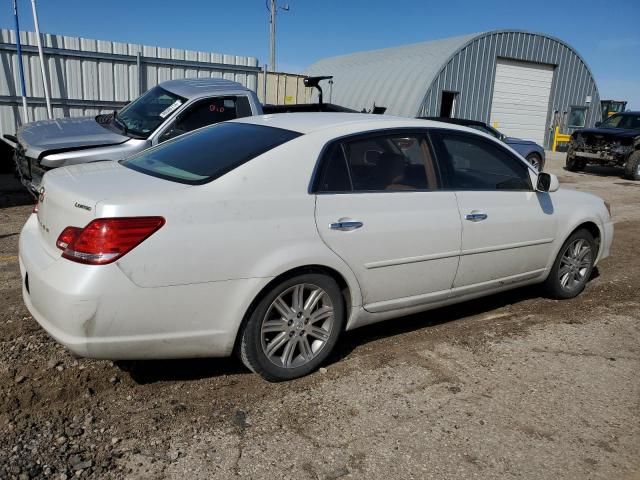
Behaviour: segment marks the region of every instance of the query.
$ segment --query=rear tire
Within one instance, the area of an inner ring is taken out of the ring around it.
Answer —
[[[304,376],[317,369],[326,359],[334,347],[343,328],[345,316],[345,307],[340,289],[334,278],[321,274],[303,274],[282,281],[265,294],[253,310],[241,333],[239,349],[240,357],[245,366],[268,381],[275,382],[289,380]]]
[[[640,150],[632,153],[628,159],[625,165],[625,172],[624,174],[625,178],[636,181],[640,181]]]
[[[583,291],[591,275],[598,252],[595,241],[590,232],[584,229],[580,229],[572,234],[564,243],[543,286],[549,297],[557,299],[567,299],[576,297]]]
[[[527,161],[539,172],[540,172],[544,169],[544,164],[540,155],[536,153],[530,153],[526,158]]]
[[[566,162],[566,168],[567,170],[573,172],[583,171],[586,165],[584,161],[578,160],[575,156],[571,155],[567,155]]]

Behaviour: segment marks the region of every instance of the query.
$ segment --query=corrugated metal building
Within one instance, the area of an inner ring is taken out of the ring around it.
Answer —
[[[223,78],[236,81],[257,92],[260,100],[264,102],[263,74],[255,57],[203,52],[49,34],[43,34],[43,42],[46,67],[48,71],[54,118],[94,115],[119,109],[148,89],[163,81],[182,78]],[[14,134],[18,126],[23,124],[15,31],[0,28],[0,134]],[[29,121],[47,119],[42,78],[38,57],[36,33],[21,31],[21,39],[29,117]],[[308,103],[311,97],[311,89],[304,86],[302,75],[268,72],[266,86],[266,101],[271,104]]]
[[[565,131],[594,124],[600,117],[600,101],[597,86],[587,64],[575,50],[561,40],[543,34],[520,31],[502,30],[468,35],[323,59],[308,68],[309,75],[334,75],[333,84],[330,88],[331,101],[351,108],[370,110],[374,105],[388,108],[386,113],[404,116],[446,116],[484,121],[497,127],[506,135],[534,140],[547,147],[551,144],[553,127],[557,124]]]

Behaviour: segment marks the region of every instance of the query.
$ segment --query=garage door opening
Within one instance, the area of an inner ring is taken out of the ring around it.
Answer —
[[[550,65],[499,58],[496,64],[495,80],[490,117],[490,123],[497,126],[500,131],[508,136],[532,140],[543,146],[546,130],[546,124],[549,108],[549,101],[554,72],[554,66]]]
[[[458,92],[443,91],[442,94],[440,112],[439,117],[447,118],[451,118],[455,115],[455,111],[456,99]]]

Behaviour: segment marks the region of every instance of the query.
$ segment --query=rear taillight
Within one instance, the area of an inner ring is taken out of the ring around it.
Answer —
[[[107,264],[115,261],[134,248],[164,225],[165,219],[161,217],[124,217],[122,218],[107,218],[94,220],[82,229],[75,227],[68,227],[63,230],[56,243],[57,247],[63,250],[63,257],[76,262],[95,265]]]
[[[79,236],[82,232],[82,228],[74,227],[66,227],[59,236],[56,242],[56,246],[63,251],[71,245]]]

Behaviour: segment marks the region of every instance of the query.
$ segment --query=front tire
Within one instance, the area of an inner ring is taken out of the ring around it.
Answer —
[[[345,316],[345,307],[340,289],[334,278],[321,274],[304,274],[287,279],[276,285],[261,299],[253,310],[241,333],[239,352],[242,362],[252,371],[273,382],[289,380],[307,375],[319,367],[332,351],[343,328]]]
[[[542,159],[540,155],[536,153],[530,153],[526,158],[526,160],[539,172],[543,171],[544,165]]]
[[[640,150],[631,154],[627,161],[625,165],[625,178],[636,181],[640,181]]]
[[[544,284],[544,288],[549,296],[556,299],[567,299],[576,297],[583,291],[591,275],[597,254],[596,242],[589,231],[582,229],[573,233],[564,243]]]

